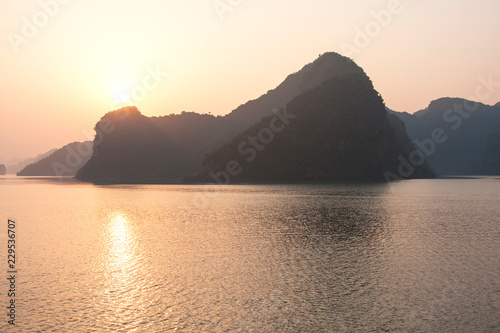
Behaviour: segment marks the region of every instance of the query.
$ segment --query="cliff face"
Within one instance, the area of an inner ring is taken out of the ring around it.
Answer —
[[[207,156],[203,163],[203,169],[186,180],[192,182],[214,182],[219,183],[242,182],[291,182],[314,181],[371,180],[387,180],[388,173],[396,176],[402,159],[407,158],[413,148],[405,132],[404,127],[397,119],[389,119],[383,101],[372,85],[368,77],[363,73],[341,75],[324,82],[319,86],[293,99],[283,110],[265,118],[233,139],[229,144]],[[425,162],[420,163],[408,177],[433,177],[432,173]]]
[[[500,105],[490,106],[458,98],[443,98],[430,103],[429,107],[413,114],[394,112],[398,117],[405,122],[409,136],[421,151],[427,155],[429,163],[436,173],[440,175],[467,175],[500,174],[496,167],[494,155],[499,153],[496,147],[495,133],[500,132]],[[439,138],[435,136],[439,133]]]
[[[5,175],[6,173],[6,166],[4,164],[0,164],[0,175]]]
[[[92,154],[92,143],[88,141],[84,142],[74,142],[56,150],[47,156],[36,162],[28,165],[18,172],[16,176],[75,176],[77,172],[82,166],[86,164]]]

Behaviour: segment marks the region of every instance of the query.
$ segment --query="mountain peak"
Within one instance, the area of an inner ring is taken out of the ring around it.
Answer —
[[[300,92],[304,92],[318,86],[325,81],[335,77],[349,73],[364,73],[363,69],[356,64],[352,59],[333,52],[328,52],[321,55],[312,63],[304,67],[302,71],[305,71],[300,87]]]
[[[328,52],[321,55],[314,61],[304,66],[298,71],[291,74],[278,86],[257,99],[249,101],[232,111],[232,112],[225,117],[241,124],[243,126],[235,126],[236,131],[231,134],[235,135],[246,127],[265,116],[271,115],[273,109],[278,109],[284,106],[295,97],[307,91],[314,89],[326,81],[336,77],[351,73],[361,73],[366,76],[362,68],[355,64],[353,60],[349,58],[333,52]]]
[[[116,119],[122,120],[129,117],[134,117],[143,116],[142,114],[136,106],[127,106],[109,112],[104,115],[103,118],[109,118],[112,120],[118,120]]]
[[[480,105],[481,106],[486,106],[482,103],[476,102],[461,98],[443,97],[445,98],[440,98],[431,102],[426,110],[431,113],[437,112],[442,113],[449,109],[453,109],[458,105],[464,105],[468,103],[472,103],[471,104],[475,103]]]
[[[318,57],[313,63],[319,62],[330,61],[337,61],[343,59],[349,60],[350,61],[354,63],[354,62],[352,59],[335,52],[326,52],[324,53],[319,55]]]
[[[447,97],[443,97],[430,102],[428,109],[431,112],[435,110],[441,110],[445,109],[452,108],[455,104],[464,102],[464,99],[460,98]]]

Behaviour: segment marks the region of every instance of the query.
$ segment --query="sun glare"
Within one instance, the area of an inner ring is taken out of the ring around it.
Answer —
[[[125,102],[129,99],[130,95],[129,91],[128,90],[125,86],[121,85],[118,85],[113,88],[112,95],[113,99],[118,102]]]

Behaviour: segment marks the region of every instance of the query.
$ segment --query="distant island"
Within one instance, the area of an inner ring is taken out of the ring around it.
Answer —
[[[57,150],[58,149],[53,149],[43,153],[31,158],[17,158],[8,162],[6,165],[7,170],[7,174],[16,174],[27,166],[31,164],[35,163],[48,156]]]
[[[438,175],[500,175],[500,103],[493,106],[458,98],[441,98],[433,102],[425,109],[412,114],[397,112],[391,112],[405,122],[408,134],[418,148],[426,153],[430,165]],[[435,130],[442,131],[442,140],[438,142],[432,139]]]
[[[28,165],[18,172],[16,176],[75,176],[78,170],[80,170],[89,160],[92,154],[92,142],[87,141],[85,142],[74,142],[52,152],[38,161]]]
[[[6,166],[4,164],[0,164],[0,175],[5,175],[6,173]]]

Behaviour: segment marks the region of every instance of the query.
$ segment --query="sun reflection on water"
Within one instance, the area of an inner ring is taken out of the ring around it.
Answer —
[[[106,215],[104,226],[101,233],[103,239],[101,253],[101,271],[103,275],[103,288],[102,292],[107,300],[106,307],[101,310],[106,314],[102,319],[101,324],[103,328],[115,330],[118,327],[122,328],[133,329],[137,327],[144,314],[141,313],[142,294],[141,287],[137,284],[144,279],[144,272],[141,268],[142,262],[137,239],[133,220],[127,214],[120,212],[113,212]],[[115,309],[111,315],[107,310],[108,307]]]
[[[109,218],[110,222],[108,231],[109,233],[109,264],[118,268],[124,269],[127,268],[127,263],[130,264],[133,257],[134,247],[133,249],[134,240],[129,220],[127,219],[126,215],[119,213],[112,213]]]

